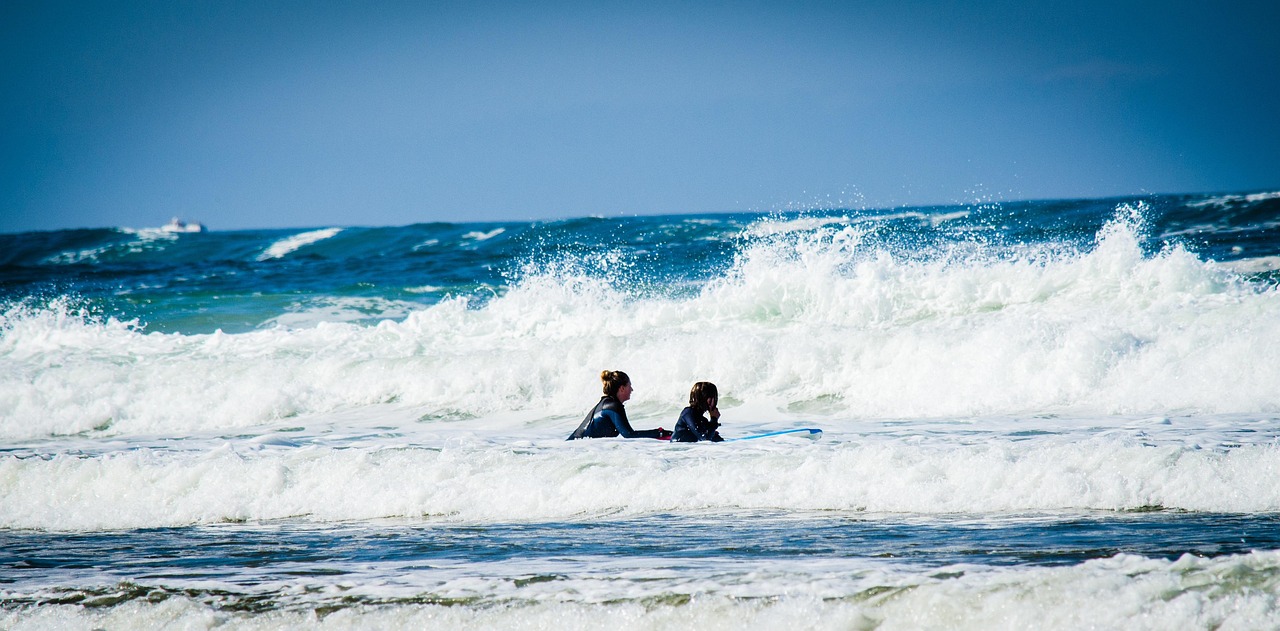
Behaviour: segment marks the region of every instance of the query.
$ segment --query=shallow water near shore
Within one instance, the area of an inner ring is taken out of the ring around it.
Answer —
[[[1215,606],[1272,598],[1280,582],[1280,556],[1273,552],[1280,544],[1280,522],[1276,516],[1193,514],[1174,511],[1062,512],[1051,514],[918,516],[840,512],[734,511],[545,523],[455,524],[406,519],[329,523],[284,521],[65,534],[10,530],[0,535],[7,571],[3,586],[12,622],[24,608],[61,609],[57,619],[87,623],[125,605],[162,617],[214,616],[241,621],[274,612],[291,621],[320,625],[333,613],[396,609],[408,619],[418,619],[434,608],[463,608],[479,623],[500,612],[561,607],[608,617],[619,607],[633,607],[646,615],[683,607],[717,616],[726,602],[754,611],[800,600],[857,611],[869,621],[882,619],[901,601],[957,590],[978,601],[1003,592],[1028,609],[1054,608],[1061,595],[1025,592],[1027,585],[1098,592],[1118,584],[1134,589],[1154,580],[1166,585],[1142,607],[1155,613],[1177,599],[1196,599],[1197,615],[1211,621]],[[946,626],[950,619],[916,618],[927,626]],[[980,605],[968,614],[985,620]],[[789,622],[808,625],[807,613]]]

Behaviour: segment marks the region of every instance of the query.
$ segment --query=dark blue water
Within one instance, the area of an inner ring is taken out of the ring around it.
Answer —
[[[518,596],[521,586],[537,585],[541,590],[569,580],[599,559],[644,560],[627,569],[663,567],[685,572],[684,564],[710,560],[729,568],[735,562],[762,562],[798,571],[815,562],[833,562],[853,568],[861,561],[932,575],[949,568],[963,576],[965,567],[1067,566],[1123,554],[1175,560],[1186,554],[1207,558],[1280,548],[1280,515],[1186,514],[1174,510],[1131,513],[1005,516],[997,520],[984,516],[912,517],[839,515],[798,512],[770,512],[648,516],[644,518],[576,522],[467,525],[396,523],[318,524],[286,521],[268,524],[234,524],[82,533],[0,532],[0,588],[25,594],[5,601],[7,607],[35,604],[115,605],[126,600],[191,595],[221,609],[264,610],[280,607],[349,607],[372,602],[450,602],[449,593],[414,592],[410,597],[391,593],[355,597],[298,599],[294,596],[350,579],[361,580],[373,565],[383,577],[413,574],[421,580],[456,578],[458,565],[486,567],[484,579],[510,583]],[[263,585],[271,585],[272,594],[260,594]],[[478,596],[466,599],[471,605],[485,599]]]
[[[137,321],[151,331],[193,333],[246,331],[267,324],[283,312],[305,309],[319,297],[367,299],[353,321],[374,322],[384,317],[403,317],[405,308],[434,304],[447,297],[467,296],[478,306],[528,275],[562,267],[603,278],[638,295],[685,295],[731,268],[735,258],[755,237],[744,237],[743,228],[762,221],[844,219],[849,223],[873,228],[865,247],[908,257],[937,257],[964,246],[1015,256],[1019,245],[1052,243],[1064,247],[1087,248],[1121,205],[1140,208],[1144,246],[1153,252],[1177,242],[1206,260],[1231,261],[1280,256],[1280,197],[1265,194],[1153,196],[1094,200],[1036,201],[882,210],[835,209],[803,212],[574,219],[549,222],[422,224],[399,227],[351,227],[273,258],[263,258],[273,245],[318,228],[168,234],[152,229],[92,229],[0,235],[0,303],[44,301],[71,296],[92,313],[125,321]],[[1273,279],[1274,265],[1253,272],[1262,280]]]

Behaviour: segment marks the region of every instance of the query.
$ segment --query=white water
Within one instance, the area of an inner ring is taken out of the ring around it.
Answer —
[[[139,598],[115,607],[51,605],[22,610],[0,610],[0,626],[17,630],[83,628],[206,628],[227,626],[250,629],[365,629],[369,628],[502,629],[925,629],[1265,629],[1280,625],[1280,552],[1257,552],[1206,560],[1188,555],[1171,562],[1124,555],[1058,568],[1009,568],[952,566],[928,574],[862,562],[856,564],[809,562],[800,581],[787,564],[760,567],[720,564],[713,570],[691,566],[688,578],[663,570],[648,570],[601,558],[568,586],[558,581],[545,591],[537,583],[513,589],[510,581],[485,582],[484,567],[441,584],[406,586],[394,580],[332,587],[332,595],[377,596],[409,586],[458,597],[499,595],[504,600],[487,606],[412,604],[348,607],[324,616],[309,608],[277,610],[265,615],[223,610],[178,594],[156,602]],[[688,603],[672,604],[672,594],[687,595]]]
[[[258,256],[257,260],[261,261],[281,258],[306,246],[333,237],[344,229],[335,227],[310,231],[294,235],[275,242]]]
[[[77,532],[287,519],[321,524],[400,517],[422,524],[555,523],[706,511],[823,511],[868,520],[914,515],[1061,515],[1157,507],[1200,512],[1275,513],[1280,506],[1280,295],[1175,247],[1148,257],[1138,247],[1139,220],[1127,216],[1107,227],[1088,251],[1049,247],[994,254],[979,245],[912,259],[867,247],[867,226],[797,223],[756,228],[731,271],[690,298],[652,295],[559,267],[535,271],[481,307],[452,299],[373,326],[339,322],[369,308],[361,302],[316,300],[267,329],[241,334],[150,334],[138,324],[92,317],[59,300],[46,308],[11,306],[0,319],[0,528]],[[577,558],[569,567],[432,561],[430,568],[355,564],[348,576],[260,586],[278,605],[251,615],[220,606],[217,580],[164,578],[175,592],[103,606],[52,605],[0,608],[0,628],[474,628],[823,628],[888,629],[1092,628],[1107,629],[1280,627],[1280,553],[1267,551],[1213,558],[1150,559],[1125,555],[1062,567],[969,565],[922,570],[905,561],[858,558],[661,560],[643,555]],[[671,426],[693,380],[719,383],[725,436],[800,426],[824,427],[822,441],[788,438],[721,444],[674,445],[642,440],[562,441],[597,397],[600,368],[628,370],[638,389],[627,407],[637,427]],[[91,588],[69,569],[42,570],[53,590]],[[479,605],[411,604],[421,594],[481,601]],[[367,600],[326,615],[316,608],[349,595]],[[513,579],[544,574],[560,578],[522,583]]]
[[[455,298],[373,326],[315,321],[318,311],[280,319],[311,328],[200,335],[149,333],[129,323],[90,318],[58,304],[46,309],[11,307],[0,319],[0,438],[14,440],[93,432],[98,436],[173,434],[251,427],[299,415],[328,414],[389,401],[435,418],[476,418],[517,410],[540,418],[576,416],[594,400],[601,368],[626,369],[638,388],[629,406],[634,417],[665,415],[680,408],[692,381],[714,380],[727,400],[774,419],[808,413],[846,419],[1043,415],[1273,414],[1280,406],[1280,292],[1242,282],[1231,271],[1177,248],[1144,258],[1130,223],[1109,225],[1091,251],[1029,250],[1015,257],[956,252],[912,261],[863,247],[863,232],[847,226],[761,237],[746,247],[733,269],[692,298],[637,296],[586,275],[560,271],[530,275],[479,309]]]
[[[688,508],[778,508],[930,513],[1164,507],[1201,511],[1264,512],[1280,510],[1277,414],[1280,409],[1280,291],[1248,284],[1176,247],[1151,257],[1141,254],[1133,217],[1109,225],[1088,252],[1044,249],[997,257],[976,250],[911,261],[865,248],[863,228],[834,226],[773,231],[750,241],[731,271],[691,298],[634,295],[586,275],[561,270],[532,274],[478,309],[457,298],[372,326],[332,322],[235,334],[184,335],[145,332],[132,323],[95,319],[59,303],[43,310],[12,306],[0,323],[0,434],[16,457],[0,460],[0,526],[69,529],[124,528],[302,516],[323,520],[425,515],[463,521],[571,519],[578,515],[641,514]],[[719,383],[727,435],[806,425],[825,428],[824,442],[681,446],[606,442],[586,446],[561,442],[596,398],[601,368],[624,368],[637,386],[628,410],[637,427],[671,426],[694,380]]]
[[[572,422],[534,422],[534,429],[482,430],[477,426],[501,424],[487,419],[452,424],[449,429],[388,414],[357,422],[314,423],[254,434],[104,442],[73,439],[18,450],[0,462],[0,527],[81,530],[151,527],[300,517],[322,521],[424,516],[454,522],[562,521],[608,515],[637,515],[698,510],[768,509],[930,514],[1162,508],[1235,513],[1280,511],[1280,449],[1274,420],[1208,419],[1036,420],[1040,434],[1017,435],[1015,421],[896,422],[888,432],[874,423],[830,423],[823,441],[783,438],[738,443],[681,445],[636,440],[562,441]],[[736,435],[763,427],[738,420],[727,410],[725,433]],[[1232,441],[1231,436],[1253,439],[1252,444]]]

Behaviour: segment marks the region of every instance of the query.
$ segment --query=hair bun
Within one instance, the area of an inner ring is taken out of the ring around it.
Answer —
[[[621,387],[630,383],[629,377],[625,372],[619,371],[603,370],[600,376],[603,386],[603,393],[611,396],[615,396]]]

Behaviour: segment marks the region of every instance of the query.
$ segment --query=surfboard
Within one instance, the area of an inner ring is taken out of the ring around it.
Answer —
[[[798,435],[815,440],[822,438],[822,430],[817,428],[800,428],[798,429],[793,429],[776,431],[739,437],[733,438],[727,438],[724,442],[747,440],[788,435]]]

